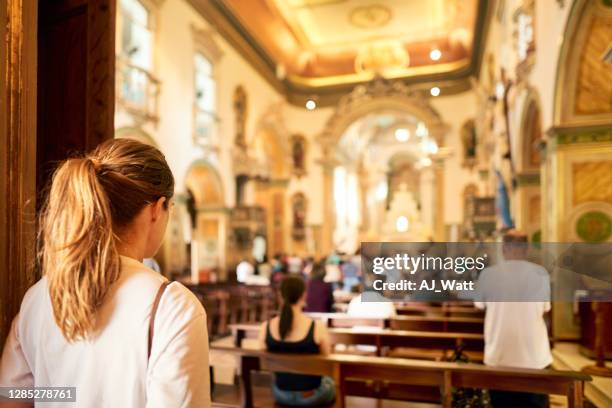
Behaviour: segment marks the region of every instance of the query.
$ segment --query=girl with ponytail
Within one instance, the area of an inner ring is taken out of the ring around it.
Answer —
[[[329,336],[325,324],[310,318],[302,312],[305,305],[305,284],[302,278],[296,275],[289,275],[280,282],[281,307],[279,316],[272,319],[262,325],[259,338],[261,346],[272,352],[304,354],[328,354],[330,350]],[[335,397],[335,386],[333,380],[329,377],[283,373],[276,373],[273,388],[273,393],[276,401],[281,405],[307,407],[324,405],[333,401]]]
[[[21,387],[75,387],[77,405],[103,407],[210,406],[207,329],[205,311],[194,295],[178,282],[170,282],[141,263],[143,258],[152,257],[160,247],[167,224],[174,188],[174,179],[162,153],[155,148],[133,140],[119,139],[105,142],[88,156],[66,160],[56,171],[39,219],[39,261],[44,276],[26,294],[7,340],[0,364],[0,386]]]

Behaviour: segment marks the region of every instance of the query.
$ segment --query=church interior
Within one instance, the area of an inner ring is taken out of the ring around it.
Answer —
[[[174,176],[174,205],[156,263],[162,275],[191,289],[207,312],[212,407],[274,407],[271,373],[281,370],[302,374],[331,376],[336,383],[335,407],[490,407],[463,401],[457,390],[480,390],[505,385],[508,390],[550,394],[550,407],[611,407],[612,302],[554,302],[546,318],[553,365],[539,373],[507,370],[487,371],[483,359],[485,313],[462,301],[395,304],[394,318],[351,317],[346,311],[355,291],[334,287],[333,305],[324,313],[310,314],[327,325],[335,349],[326,357],[288,358],[255,348],[259,324],[275,316],[280,305],[275,273],[306,275],[319,260],[326,260],[326,281],[342,281],[347,263],[360,269],[359,252],[362,242],[500,242],[505,230],[520,231],[529,243],[612,243],[612,0],[0,0],[0,189],[0,347],[4,344],[27,289],[42,277],[36,262],[37,213],[54,170],[61,160],[88,152],[108,139],[132,139],[161,150]],[[447,358],[459,347],[470,357],[470,370]],[[594,364],[600,371],[582,371]]]

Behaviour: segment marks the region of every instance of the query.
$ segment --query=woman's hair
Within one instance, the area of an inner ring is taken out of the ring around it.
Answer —
[[[313,264],[312,270],[310,274],[310,279],[313,280],[324,280],[326,274],[325,261],[321,260],[314,263]]]
[[[279,334],[281,339],[285,339],[292,327],[293,319],[293,314],[291,306],[295,305],[303,295],[305,290],[305,284],[303,279],[298,276],[290,275],[283,279],[280,285],[280,290],[282,301],[279,323]]]
[[[120,258],[117,248],[118,232],[128,225],[145,206],[155,202],[162,197],[166,198],[165,209],[174,191],[174,179],[163,154],[156,148],[133,140],[116,139],[107,141],[85,157],[68,159],[60,165],[53,175],[49,193],[41,212],[38,252],[39,260],[43,273],[47,276],[51,303],[55,320],[66,339],[72,341],[86,338],[94,328],[97,309],[102,303],[112,284],[118,279],[120,272]]]

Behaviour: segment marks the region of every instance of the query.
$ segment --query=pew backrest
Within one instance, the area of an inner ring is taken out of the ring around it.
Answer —
[[[241,375],[243,390],[244,406],[251,407],[253,402],[250,378],[250,372],[259,370],[317,375],[328,375],[335,379],[337,397],[336,406],[344,407],[344,395],[353,395],[357,391],[362,395],[374,390],[376,395],[391,399],[414,400],[418,395],[406,395],[405,390],[414,387],[439,387],[442,405],[446,408],[452,407],[452,390],[457,387],[482,388],[510,391],[566,395],[569,408],[583,407],[583,386],[585,381],[591,381],[590,376],[578,372],[508,368],[499,368],[473,364],[434,362],[415,360],[335,354],[326,356],[318,355],[308,355],[308,364],[304,364],[304,355],[298,355],[270,353],[263,350],[247,350],[233,347],[213,346],[213,350],[238,354],[241,358]],[[405,394],[393,396],[389,394],[390,384],[401,384]],[[366,387],[349,387],[350,382],[363,381]]]

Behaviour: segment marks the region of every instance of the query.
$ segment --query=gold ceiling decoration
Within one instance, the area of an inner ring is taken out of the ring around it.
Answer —
[[[375,0],[370,4],[362,0],[187,0],[207,19],[274,85],[288,94],[298,93],[304,96],[315,93],[330,95],[340,89],[347,90],[358,84],[371,80],[374,75],[380,74],[390,79],[401,79],[418,81],[460,79],[467,83],[469,76],[474,74],[480,63],[483,30],[489,14],[489,0]],[[433,49],[438,49],[442,56],[434,61],[429,55]]]
[[[385,40],[366,44],[360,48],[355,59],[355,70],[357,73],[372,72],[383,75],[390,70],[400,70],[408,66],[410,60],[408,52],[402,46],[401,42],[396,40]]]
[[[364,29],[370,29],[382,27],[390,21],[392,17],[392,12],[387,7],[378,4],[368,6],[358,7],[352,10],[349,15],[349,21],[355,26]]]

